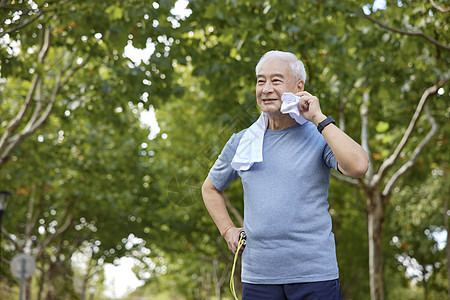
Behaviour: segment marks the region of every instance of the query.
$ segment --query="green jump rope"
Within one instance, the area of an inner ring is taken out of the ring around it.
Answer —
[[[239,253],[242,247],[245,246],[246,242],[246,236],[244,231],[241,231],[240,234],[237,250],[235,254],[233,263],[232,268],[230,282],[230,286],[231,292],[235,300],[238,300],[237,294],[236,293],[234,279],[234,275],[237,259],[238,259]]]

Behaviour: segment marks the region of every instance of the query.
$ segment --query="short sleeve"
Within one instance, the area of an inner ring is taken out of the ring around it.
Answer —
[[[323,153],[323,158],[325,165],[336,170],[336,171],[340,172],[338,168],[338,164],[336,159],[332,151],[328,145],[329,144],[325,144],[325,145]]]
[[[208,175],[217,190],[222,191],[226,189],[232,182],[238,178],[238,172],[231,167],[231,162],[235,154],[239,141],[242,134],[233,134],[225,146],[212,167]]]

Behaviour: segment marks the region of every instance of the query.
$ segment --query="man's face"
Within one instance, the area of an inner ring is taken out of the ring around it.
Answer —
[[[303,81],[295,81],[294,79],[288,62],[277,58],[274,58],[269,60],[261,67],[257,76],[256,89],[256,97],[258,105],[263,112],[279,112],[282,104],[281,97],[285,92],[297,93],[303,89]]]

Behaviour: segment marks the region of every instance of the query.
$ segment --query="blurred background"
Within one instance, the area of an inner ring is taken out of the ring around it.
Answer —
[[[20,281],[11,271],[12,259],[22,252],[34,258],[35,270],[22,284],[24,299],[231,299],[229,283],[233,258],[202,203],[200,186],[228,138],[253,123],[259,115],[254,93],[255,80],[254,67],[263,53],[274,49],[293,52],[305,63],[307,73],[306,90],[319,97],[323,112],[337,120],[337,124],[369,152],[372,165],[363,179],[355,180],[333,174],[329,200],[344,299],[447,299],[450,295],[450,247],[448,239],[449,197],[448,150],[450,102],[450,5],[444,0],[415,1],[247,0],[74,1],[0,0],[0,150],[0,299],[19,299]],[[242,223],[242,188],[237,181],[225,191],[228,208],[237,226]]]

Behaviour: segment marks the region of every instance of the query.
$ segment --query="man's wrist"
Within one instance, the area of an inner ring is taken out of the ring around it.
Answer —
[[[224,231],[223,232],[222,234],[221,232],[222,237],[225,237],[226,233],[232,228],[233,228],[233,226],[230,226],[226,227]]]
[[[328,117],[326,118],[317,125],[317,129],[322,135],[322,131],[325,130],[323,129],[332,123],[335,124],[335,122],[333,118],[332,117]]]
[[[320,114],[320,115],[315,116],[312,121],[317,128],[318,124],[327,118],[324,114]]]

